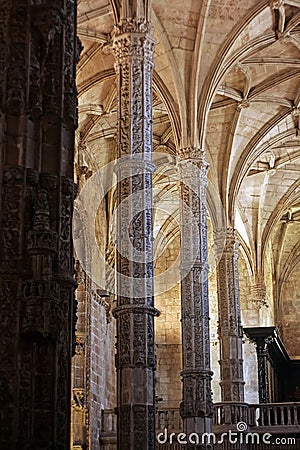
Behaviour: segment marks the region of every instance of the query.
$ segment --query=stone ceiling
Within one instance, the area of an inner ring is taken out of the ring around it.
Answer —
[[[220,194],[228,220],[235,221],[254,278],[261,276],[264,256],[269,245],[273,250],[273,256],[276,260],[275,271],[279,277],[298,264],[300,257],[299,235],[300,231],[300,115],[300,0],[185,0],[153,0],[152,20],[156,42],[153,84],[154,151],[175,154],[178,147],[193,145],[205,148],[210,165],[210,179]],[[79,164],[87,166],[93,171],[116,157],[116,88],[113,56],[111,50],[111,39],[114,31],[113,0],[78,0],[78,33],[84,47],[78,67],[79,123],[76,142],[84,149]]]

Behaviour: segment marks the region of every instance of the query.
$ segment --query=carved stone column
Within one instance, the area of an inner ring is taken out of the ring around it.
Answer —
[[[117,352],[116,357],[118,405],[117,409],[118,421],[118,450],[142,449],[155,449],[155,412],[154,373],[156,364],[154,348],[154,317],[157,313],[153,304],[153,247],[152,224],[152,173],[154,169],[152,162],[152,79],[154,41],[150,34],[150,27],[147,22],[129,19],[120,22],[113,43],[118,86],[118,157],[126,157],[117,162],[116,171],[118,180],[117,243],[116,259],[117,263],[117,306],[114,311],[117,322]]]
[[[183,401],[181,405],[181,415],[183,419],[185,433],[202,433],[211,431],[211,420],[213,413],[211,393],[210,345],[209,330],[208,268],[207,257],[207,234],[206,197],[208,164],[205,158],[204,152],[199,149],[191,147],[179,150],[178,155],[181,159],[178,164],[180,183],[181,250],[181,280],[182,323],[183,367],[182,373],[183,387]]]
[[[30,2],[26,0],[0,1],[0,153],[0,202],[0,328],[1,332],[0,355],[1,360],[0,381],[1,405],[0,448],[4,450],[31,449],[49,449],[64,450],[69,447],[70,421],[70,368],[76,313],[74,294],[72,232],[72,212],[75,189],[73,181],[73,151],[76,122],[76,90],[75,86],[76,42],[75,28],[76,20],[76,2],[69,0],[62,2],[46,0],[42,2]]]
[[[219,259],[218,250],[222,251],[223,246],[218,244],[223,241],[223,232],[215,232],[215,244],[217,248],[217,258],[219,261],[217,269],[218,299],[219,324],[218,328],[218,332],[220,344],[220,377],[221,395],[222,401],[239,402],[244,402],[244,396],[243,364],[242,347],[242,341],[243,333],[241,324],[239,283],[238,270],[238,244],[233,229],[228,228],[226,232],[225,248]]]

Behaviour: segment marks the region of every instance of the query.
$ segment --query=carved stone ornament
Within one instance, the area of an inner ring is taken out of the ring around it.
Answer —
[[[250,290],[251,294],[251,298],[253,305],[257,308],[255,309],[259,309],[263,307],[268,307],[268,304],[266,294],[266,288],[264,283],[262,280],[258,280],[257,282],[251,285]]]
[[[222,401],[244,402],[244,396],[243,364],[242,355],[242,342],[243,332],[241,324],[240,301],[239,279],[238,272],[238,248],[239,244],[236,238],[234,229],[230,227],[226,229],[226,237],[224,250],[220,258],[218,252],[219,243],[223,235],[222,231],[214,232],[215,244],[217,251],[216,256],[219,260],[217,271],[218,295],[218,310],[219,314],[218,325],[218,335],[220,343],[220,381]]]
[[[115,170],[118,182],[117,193],[118,214],[116,236],[118,236],[116,250],[116,264],[117,306],[113,311],[117,324],[117,343],[116,366],[120,382],[118,386],[118,449],[123,450],[135,448],[144,449],[155,449],[155,413],[154,373],[155,367],[154,330],[153,317],[158,313],[153,306],[153,247],[152,224],[152,199],[151,195],[153,166],[152,161],[152,80],[154,39],[149,34],[151,26],[142,19],[123,19],[116,28],[113,40],[113,49],[118,83],[118,157],[126,156],[126,164],[118,164]],[[147,389],[137,389],[139,377],[143,377],[143,382]],[[144,206],[142,215],[139,211],[134,212],[137,203]],[[130,200],[134,194],[139,200],[134,203]],[[141,257],[135,258],[138,251]]]
[[[72,407],[76,409],[77,410],[84,410],[86,405],[85,404],[85,391],[81,389],[73,389]]]
[[[64,11],[60,9],[43,4],[33,4],[31,7],[31,14],[32,26],[36,31],[44,47],[44,57],[46,56],[49,46],[55,35],[61,33],[62,28],[64,19]]]
[[[183,277],[181,283],[183,362],[182,378],[183,384],[183,401],[180,407],[180,412],[183,419],[185,430],[197,430],[197,424],[200,419],[204,430],[210,433],[211,425],[210,419],[213,413],[211,386],[210,354],[209,319],[208,278],[207,248],[206,195],[208,164],[203,150],[193,147],[189,147],[178,150],[177,154],[181,159],[178,164],[178,169],[180,184],[180,211],[181,233],[181,274],[190,265],[189,272]],[[195,233],[195,224],[197,228],[197,233]]]

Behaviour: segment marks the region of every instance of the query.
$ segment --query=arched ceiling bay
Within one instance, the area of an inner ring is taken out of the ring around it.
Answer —
[[[244,244],[251,255],[254,272],[261,272],[266,246],[271,242],[279,259],[280,271],[289,263],[288,254],[296,247],[298,222],[294,221],[285,226],[284,218],[298,217],[299,194],[300,134],[299,113],[300,97],[300,0],[225,0],[221,2],[217,0],[152,0],[152,20],[156,39],[153,106],[154,118],[154,150],[174,154],[179,145],[204,145],[210,162],[210,178],[219,192],[229,220],[233,221],[238,208],[239,223],[244,222],[240,235],[248,234]],[[78,67],[77,81],[79,96],[79,125],[76,141],[85,145],[86,157],[96,168],[115,158],[116,113],[116,91],[114,65],[111,44],[114,31],[114,15],[110,0],[78,0],[78,33],[83,45],[83,50]]]

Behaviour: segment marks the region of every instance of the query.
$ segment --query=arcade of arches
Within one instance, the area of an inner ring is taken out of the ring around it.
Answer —
[[[207,433],[252,418],[241,414],[234,419],[231,411],[251,411],[252,405],[267,404],[272,412],[267,425],[289,426],[295,436],[300,434],[300,239],[300,0],[77,0],[9,0],[0,0],[1,257],[0,264],[1,382],[1,418],[0,447],[4,450],[110,450],[155,449],[155,434],[167,424],[176,432]]]

